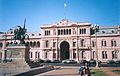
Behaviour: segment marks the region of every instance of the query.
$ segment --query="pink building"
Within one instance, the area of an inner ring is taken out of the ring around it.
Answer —
[[[119,40],[120,34],[120,27],[114,26],[116,27],[100,27],[99,30],[95,36],[94,31],[92,27],[91,28],[91,23],[87,22],[74,22],[67,20],[69,19],[64,19],[59,22],[54,24],[50,24],[42,25],[41,28],[41,33],[27,33],[29,36],[29,41],[27,38],[25,41],[26,45],[29,46],[30,46],[30,59],[35,61],[39,59],[48,60],[62,60],[69,59],[78,61],[83,60],[87,60],[96,59],[96,44],[97,46],[97,49],[98,53],[97,53],[99,61],[105,62],[108,60],[120,60],[120,56],[119,58],[120,52],[120,38]],[[6,48],[9,44],[13,44],[14,42],[13,37],[14,33],[14,29],[9,30],[6,34],[1,32],[0,35],[0,58],[3,59],[4,57],[4,50],[8,50]],[[17,44],[19,44],[19,41],[17,41]],[[96,39],[97,37],[97,44],[96,43]],[[95,37],[96,35],[96,38]]]

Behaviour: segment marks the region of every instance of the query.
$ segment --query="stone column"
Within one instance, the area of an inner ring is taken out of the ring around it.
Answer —
[[[117,54],[117,60],[120,60],[120,51],[118,49]]]
[[[60,60],[58,58],[58,52],[57,47],[55,52],[56,54],[56,60]]]
[[[60,49],[56,48],[56,59],[59,60],[60,60],[59,50]]]
[[[7,50],[5,48],[2,52],[2,61],[6,60],[7,59],[6,55],[7,57]]]
[[[5,39],[3,43],[2,54],[2,61],[6,60],[6,55],[7,51],[6,46],[6,41]]]
[[[70,60],[74,59],[73,58],[72,53],[72,49],[70,47]]]
[[[79,54],[79,60],[82,60],[82,51],[80,49]]]

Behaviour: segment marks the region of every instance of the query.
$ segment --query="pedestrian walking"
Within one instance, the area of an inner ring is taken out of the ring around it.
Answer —
[[[88,64],[85,64],[85,75],[83,76],[91,76],[90,71]]]
[[[79,73],[80,76],[83,76],[83,71],[85,68],[85,66],[80,66]]]
[[[82,76],[91,76],[89,67],[87,63],[84,64],[84,65],[80,67],[79,71],[79,75]]]

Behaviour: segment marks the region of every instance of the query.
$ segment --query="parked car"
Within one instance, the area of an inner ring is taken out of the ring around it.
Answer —
[[[62,63],[73,63],[71,64],[76,63],[78,62],[74,60],[70,60],[66,59],[67,60],[63,60]]]
[[[49,60],[45,60],[45,63],[51,63],[53,61]]]
[[[70,60],[69,64],[70,63],[74,64],[78,62],[74,60]]]
[[[39,58],[38,62],[42,63],[46,62],[44,60],[40,59]]]
[[[107,64],[115,64],[117,63],[113,60],[109,60],[108,59]]]
[[[84,66],[86,62],[88,64],[90,63],[86,60],[82,60],[81,59],[80,64],[84,64]]]
[[[117,64],[120,64],[120,60],[118,60],[114,62]]]
[[[66,60],[62,60],[62,63],[66,63],[70,60],[67,59]]]
[[[61,61],[59,60],[54,60],[51,62],[56,63],[61,63]]]
[[[90,60],[89,63],[92,64],[96,64],[96,60]]]
[[[90,60],[89,63],[92,64],[96,64],[96,60]],[[98,63],[101,64],[101,62],[102,61],[98,60]]]

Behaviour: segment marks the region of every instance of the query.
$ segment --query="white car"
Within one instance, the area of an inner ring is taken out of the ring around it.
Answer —
[[[65,59],[67,60],[63,60],[62,63],[78,63],[74,60],[73,60]]]

